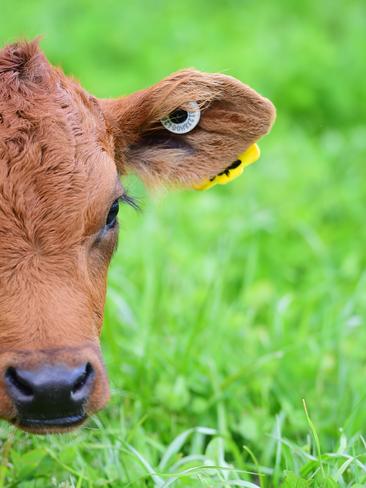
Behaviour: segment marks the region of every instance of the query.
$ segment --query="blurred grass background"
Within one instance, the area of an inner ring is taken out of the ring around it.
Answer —
[[[134,178],[129,178],[128,187],[143,202],[144,212],[140,215],[126,208],[121,213],[120,247],[111,267],[102,344],[114,394],[108,408],[80,432],[63,437],[34,438],[1,424],[0,486],[34,487],[147,486],[246,486],[251,487],[366,486],[365,424],[366,326],[365,222],[366,88],[365,80],[366,8],[362,0],[251,1],[230,0],[140,1],[40,0],[14,1],[0,0],[0,39],[2,44],[43,34],[42,46],[51,61],[80,80],[87,90],[100,97],[120,96],[144,87],[186,66],[232,74],[274,101],[279,115],[272,133],[261,142],[262,159],[233,184],[203,193],[184,191],[151,197]]]

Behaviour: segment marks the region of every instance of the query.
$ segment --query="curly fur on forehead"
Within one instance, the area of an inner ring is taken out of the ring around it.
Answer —
[[[24,41],[9,45],[0,50],[0,95],[2,101],[9,101],[13,104],[17,104],[19,109],[26,107],[32,104],[40,97],[44,96],[48,93],[54,92],[56,85],[58,72],[48,62],[46,58],[39,48],[38,39],[31,42]]]
[[[0,237],[9,232],[28,242],[43,242],[45,248],[54,250],[55,245],[69,246],[71,242],[79,239],[83,229],[83,209],[92,198],[96,180],[102,176],[98,166],[107,137],[103,115],[95,99],[87,94],[75,81],[65,77],[61,70],[54,69],[39,50],[38,42],[13,44],[0,51],[0,218],[1,224]],[[52,237],[54,242],[50,245]]]

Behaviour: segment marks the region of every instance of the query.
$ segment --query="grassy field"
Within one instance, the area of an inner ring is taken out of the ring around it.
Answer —
[[[366,85],[365,81],[366,11],[364,1],[244,1],[236,0],[135,1],[44,0],[0,1],[0,39],[3,44],[18,38],[44,34],[43,48],[53,63],[58,64],[81,80],[84,86],[98,96],[115,96],[147,86],[179,68],[193,66],[203,70],[224,72],[242,79],[273,100],[278,109],[278,121],[272,133],[261,142],[262,159],[233,184],[203,193],[184,191],[152,196],[132,177],[126,184],[143,205],[142,214],[123,208],[119,249],[112,263],[102,344],[114,394],[108,408],[79,432],[63,437],[34,438],[0,423],[1,452],[0,487],[230,487],[366,487],[366,236],[365,215],[366,193]]]

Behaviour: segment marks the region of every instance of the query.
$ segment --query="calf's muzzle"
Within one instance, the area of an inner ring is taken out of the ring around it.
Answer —
[[[78,346],[70,346],[62,345],[58,348],[39,349],[31,348],[0,353],[0,417],[7,420],[23,430],[37,434],[60,433],[69,431],[82,424],[92,415],[105,406],[109,398],[109,387],[106,373],[100,353],[99,344],[85,344]]]
[[[32,370],[9,367],[5,374],[5,382],[7,386],[8,393],[16,408],[17,414],[17,420],[20,425],[26,427],[71,427],[82,422],[86,418],[84,408],[90,396],[95,378],[95,372],[90,362],[71,367],[62,364],[52,365],[45,365],[37,369]]]

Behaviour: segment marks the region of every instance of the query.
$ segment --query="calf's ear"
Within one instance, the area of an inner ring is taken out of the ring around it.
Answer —
[[[161,184],[166,185],[193,186],[222,172],[232,164],[240,154],[270,130],[275,117],[275,109],[271,102],[246,85],[231,77],[219,74],[209,74],[190,69],[186,69],[175,73],[153,86],[131,95],[111,100],[100,100],[107,123],[114,137],[116,163],[120,173],[133,172],[139,175],[147,184],[154,185]]]

